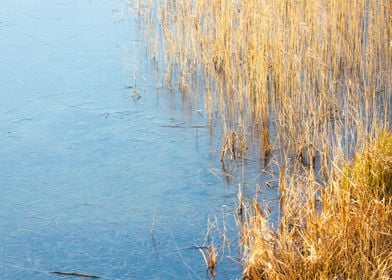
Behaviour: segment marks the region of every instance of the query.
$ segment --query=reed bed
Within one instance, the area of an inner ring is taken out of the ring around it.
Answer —
[[[390,122],[392,51],[392,5],[390,0],[371,1],[367,0],[343,1],[312,0],[308,1],[270,0],[212,0],[158,0],[139,3],[139,9],[146,27],[153,58],[157,60],[161,49],[164,54],[165,79],[169,87],[180,90],[184,94],[203,95],[205,105],[212,118],[215,111],[219,111],[224,133],[222,143],[229,142],[239,152],[246,151],[246,139],[259,139],[262,154],[276,150],[287,151],[291,154],[311,145],[325,156],[336,147],[340,147],[346,157],[353,154],[357,147],[363,146],[369,136],[374,136],[379,127],[384,127]],[[229,154],[233,158],[234,148]],[[283,158],[287,158],[288,154],[283,153]]]
[[[161,67],[161,76],[169,88],[203,100],[209,120],[218,117],[223,125],[221,162],[243,158],[246,153],[258,153],[266,169],[273,158],[280,168],[280,219],[278,229],[272,229],[264,210],[255,202],[240,225],[243,238],[245,276],[252,279],[379,278],[391,278],[391,201],[389,196],[391,180],[373,175],[386,166],[382,174],[391,174],[390,152],[378,146],[391,140],[387,135],[379,136],[380,131],[391,129],[392,118],[392,2],[388,0],[303,0],[171,0],[136,1],[132,3],[138,10],[153,60]],[[357,152],[357,158],[353,164],[348,164]],[[256,142],[257,150],[248,149]]]

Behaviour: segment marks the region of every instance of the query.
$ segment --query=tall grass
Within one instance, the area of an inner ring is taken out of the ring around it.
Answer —
[[[165,77],[170,87],[178,87],[183,94],[203,93],[206,107],[211,111],[219,110],[225,132],[223,144],[235,133],[238,145],[248,137],[254,127],[261,141],[262,152],[269,152],[274,149],[295,153],[300,149],[311,145],[324,156],[331,155],[332,147],[338,147],[345,157],[353,152],[358,145],[362,146],[369,135],[374,136],[378,127],[385,127],[390,118],[392,81],[391,76],[392,5],[390,0],[372,1],[368,0],[342,1],[311,0],[305,1],[275,0],[194,0],[158,0],[144,5],[145,24],[150,30],[150,39],[154,57],[158,56],[159,41],[165,52]]]
[[[360,277],[379,278],[391,276],[391,205],[386,193],[390,193],[390,173],[390,151],[372,146],[380,130],[391,128],[392,114],[392,2],[388,0],[309,0],[303,1],[283,0],[159,0],[146,2],[135,0],[149,43],[153,60],[162,62],[163,76],[169,87],[187,95],[202,96],[210,119],[218,114],[223,127],[221,160],[235,159],[247,153],[250,141],[258,143],[260,158],[268,168],[268,161],[272,156],[278,162],[281,170],[279,187],[281,208],[279,228],[275,231],[269,227],[267,218],[256,202],[247,221],[243,224],[244,246],[247,258],[245,275],[253,279],[264,278],[301,278]],[[359,150],[362,157],[355,160],[354,167],[347,163]],[[384,135],[378,145],[391,140]],[[379,171],[389,176],[375,176]]]

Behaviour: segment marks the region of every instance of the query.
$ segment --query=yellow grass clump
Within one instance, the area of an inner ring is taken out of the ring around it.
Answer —
[[[391,194],[392,166],[392,134],[383,134],[372,146],[357,154],[353,163],[344,167],[344,171],[337,169],[328,186],[322,189],[309,182],[296,181],[282,186],[282,211],[278,229],[273,229],[268,223],[267,217],[256,202],[252,206],[242,227],[243,236],[242,240],[247,258],[244,273],[244,279],[390,279],[392,275],[392,198]],[[317,201],[318,192],[320,196]]]

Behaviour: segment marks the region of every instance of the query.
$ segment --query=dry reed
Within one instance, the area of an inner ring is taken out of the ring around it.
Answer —
[[[156,60],[159,55],[158,49],[162,49],[166,81],[170,87],[178,87],[180,92],[204,96],[204,102],[212,117],[214,111],[219,110],[224,132],[222,144],[235,133],[238,137],[237,145],[243,153],[246,140],[259,138],[262,154],[274,150],[285,151],[283,158],[295,154],[297,150],[310,145],[314,146],[319,155],[329,156],[337,146],[345,158],[364,145],[369,136],[374,136],[379,127],[384,127],[392,120],[390,115],[392,82],[391,74],[392,50],[390,43],[392,36],[392,3],[388,0],[373,1],[367,0],[343,1],[312,0],[308,1],[276,0],[250,0],[245,2],[241,0],[159,0],[138,5],[148,36],[152,55]],[[232,153],[225,154],[233,158]]]
[[[377,145],[373,143],[380,130],[391,128],[392,118],[392,2],[388,0],[309,0],[305,1],[283,0],[162,0],[144,2],[135,0],[153,59],[166,71],[163,75],[168,87],[197,98],[202,97],[210,119],[219,114],[223,128],[221,161],[237,159],[247,153],[250,141],[258,142],[261,161],[274,156],[280,165],[280,218],[278,230],[272,230],[268,224],[268,219],[256,202],[251,207],[252,211],[241,224],[246,261],[244,276],[255,279],[374,278],[391,278],[391,227],[390,178],[391,170],[389,149],[379,148],[391,139],[382,135]],[[358,151],[362,151],[352,165],[346,164]]]

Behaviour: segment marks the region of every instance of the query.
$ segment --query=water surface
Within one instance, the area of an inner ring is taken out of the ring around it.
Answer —
[[[142,42],[136,18],[122,16],[121,4],[115,2],[79,0],[69,1],[26,1],[2,0],[0,6],[0,262],[0,279],[64,279],[49,271],[73,271],[101,276],[109,279],[208,279],[202,255],[191,246],[203,243],[207,227],[207,220],[225,211],[234,211],[239,181],[248,180],[250,190],[269,179],[258,177],[258,169],[253,165],[246,169],[247,176],[226,181],[222,175],[219,159],[220,139],[218,125],[210,135],[202,105],[191,104],[177,93],[156,87],[152,67]],[[217,279],[233,279],[240,276],[240,265],[229,257],[218,266]],[[131,97],[135,83],[140,99],[135,100]],[[275,190],[267,191],[266,197],[275,198]]]

